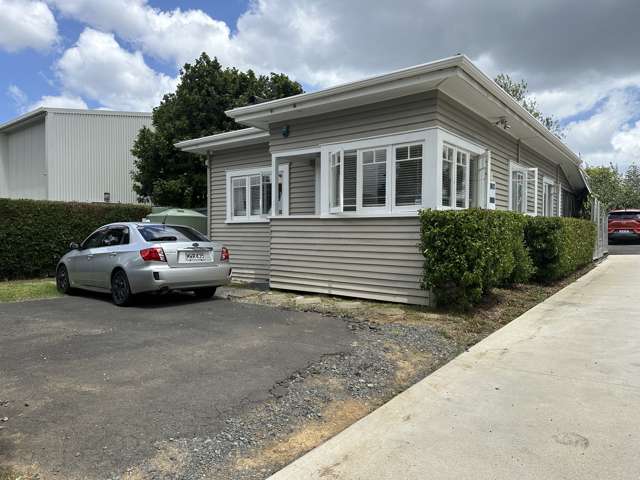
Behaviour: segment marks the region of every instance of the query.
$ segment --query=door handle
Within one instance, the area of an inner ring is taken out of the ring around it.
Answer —
[[[87,255],[87,260],[91,260],[93,257],[93,255]]]
[[[110,255],[112,257],[114,257],[118,255],[118,253],[116,252],[111,252]]]

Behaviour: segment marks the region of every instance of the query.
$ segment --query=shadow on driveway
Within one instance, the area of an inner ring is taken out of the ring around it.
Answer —
[[[91,294],[72,297],[2,305],[0,312],[0,417],[9,417],[0,433],[0,464],[14,464],[19,468],[34,464],[38,465],[45,479],[56,473],[58,478],[105,478],[155,455],[158,443],[180,437],[211,436],[221,430],[226,416],[267,399],[272,386],[325,355],[349,351],[353,335],[342,320],[317,314],[285,311],[263,306],[235,303],[220,299],[203,301],[180,295],[143,298],[132,308],[119,308],[112,305],[108,296]]]

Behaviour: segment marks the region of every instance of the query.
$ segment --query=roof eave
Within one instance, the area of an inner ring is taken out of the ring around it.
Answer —
[[[251,127],[245,129],[237,130],[179,142],[175,143],[174,146],[181,151],[204,155],[213,151],[268,142],[269,137],[269,133],[260,129]]]

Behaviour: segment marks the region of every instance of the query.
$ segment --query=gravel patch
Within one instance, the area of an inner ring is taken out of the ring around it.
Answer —
[[[352,351],[328,356],[274,385],[271,390],[272,398],[263,404],[251,407],[226,419],[226,426],[222,431],[207,437],[187,439],[173,439],[156,446],[159,452],[171,450],[177,468],[159,468],[156,457],[117,478],[132,480],[140,478],[159,480],[216,478],[236,480],[265,478],[319,443],[329,438],[408,387],[456,355],[461,348],[432,326],[395,323],[381,323],[355,320],[343,317],[355,335]],[[305,305],[318,305],[314,296],[314,302]],[[392,314],[396,316],[402,313],[394,310]]]

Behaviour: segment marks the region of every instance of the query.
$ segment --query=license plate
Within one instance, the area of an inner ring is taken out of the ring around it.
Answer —
[[[623,230],[618,230],[619,233],[630,233],[630,230],[625,229]]]
[[[179,252],[179,263],[206,263],[211,261],[211,252]]]

